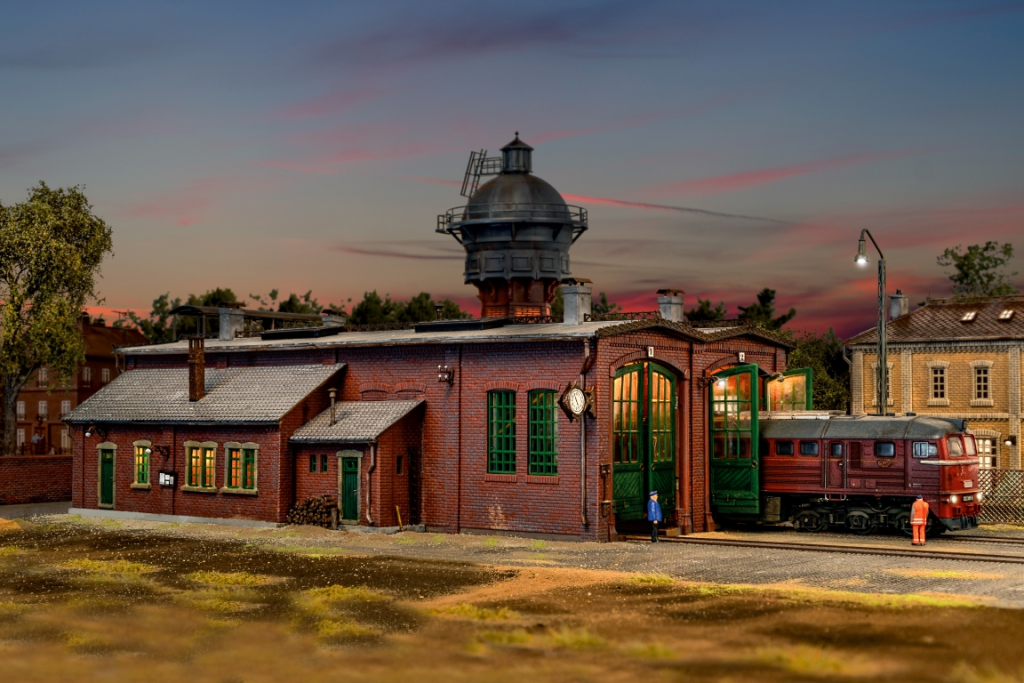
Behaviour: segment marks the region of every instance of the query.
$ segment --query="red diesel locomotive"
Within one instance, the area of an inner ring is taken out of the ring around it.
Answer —
[[[811,532],[840,527],[862,535],[892,527],[910,535],[909,513],[912,502],[921,494],[931,507],[926,533],[935,536],[947,530],[976,528],[982,494],[979,488],[979,460],[973,435],[967,430],[965,421],[924,416],[889,417],[875,416],[829,416],[793,412],[760,414],[760,520],[766,522],[791,522],[798,529]]]

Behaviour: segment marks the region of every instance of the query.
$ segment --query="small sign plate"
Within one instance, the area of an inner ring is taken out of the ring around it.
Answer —
[[[158,484],[162,487],[176,487],[177,483],[177,472],[159,472],[158,477]]]

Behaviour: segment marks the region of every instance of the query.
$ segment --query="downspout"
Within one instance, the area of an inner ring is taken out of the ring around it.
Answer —
[[[852,378],[853,370],[852,361],[847,356],[848,346],[844,345],[841,351],[841,356],[848,366],[848,395],[850,396],[850,400],[848,404],[847,413],[848,415],[852,415],[853,387],[852,383],[853,377]]]
[[[367,470],[367,483],[366,506],[366,517],[369,525],[373,525],[373,520],[371,514],[371,500],[372,484],[371,475],[376,466],[376,456],[377,444],[375,441],[370,443],[370,464]]]
[[[455,529],[456,533],[461,533],[461,525],[462,475],[463,451],[462,428],[462,386],[463,368],[462,364],[463,356],[463,347],[461,344],[458,348],[459,359],[458,362],[458,379],[459,387],[456,399],[457,403],[458,429],[457,433],[458,443],[457,478],[457,486],[455,518]]]
[[[681,452],[680,500],[682,509],[680,524],[682,534],[689,534],[693,532],[691,500],[691,465],[690,442],[690,429],[693,422],[691,414],[691,385],[693,357],[691,344],[690,363],[691,369],[686,372],[684,378],[684,390],[680,392],[683,398],[683,406],[677,417],[677,425],[682,424],[682,437],[683,441]]]
[[[586,410],[580,416],[580,441],[581,449],[580,453],[581,459],[580,488],[580,506],[581,521],[584,528],[589,525],[586,509]],[[583,346],[583,363],[581,367],[579,378],[579,384],[581,389],[585,389],[585,378],[586,372],[589,366],[590,356],[590,344],[589,339],[585,339]]]

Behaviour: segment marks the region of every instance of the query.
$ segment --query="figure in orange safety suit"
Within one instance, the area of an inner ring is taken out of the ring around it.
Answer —
[[[922,496],[918,495],[916,501],[913,503],[911,511],[911,523],[913,531],[913,545],[925,545],[925,530],[929,512],[929,506]]]

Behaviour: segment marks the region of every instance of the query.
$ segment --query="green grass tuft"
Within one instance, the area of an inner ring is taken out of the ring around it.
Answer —
[[[489,620],[505,620],[518,618],[519,614],[504,607],[493,609],[478,607],[469,603],[463,603],[455,605],[439,608],[432,610],[432,613],[436,615],[486,621]]]
[[[630,578],[630,582],[645,585],[670,585],[674,583],[674,579],[666,574],[654,573],[656,574],[644,574],[635,576]]]
[[[211,586],[226,587],[254,587],[267,585],[275,581],[272,577],[244,572],[236,572],[197,571],[183,577],[193,582]]]
[[[522,646],[530,644],[534,638],[528,632],[523,629],[517,629],[513,631],[486,631],[479,634],[478,637],[479,641],[488,644],[506,646]]]
[[[123,560],[101,560],[79,559],[68,561],[57,566],[63,569],[92,572],[100,574],[131,575],[138,575],[159,570],[159,567]]]
[[[379,635],[379,630],[358,624],[350,620],[334,619],[324,619],[317,622],[316,629],[317,639],[324,644],[335,644],[353,640],[362,639]]]
[[[609,643],[605,639],[591,633],[585,629],[572,629],[564,627],[550,634],[550,640],[557,648],[578,650],[591,649],[602,649],[607,647]]]

